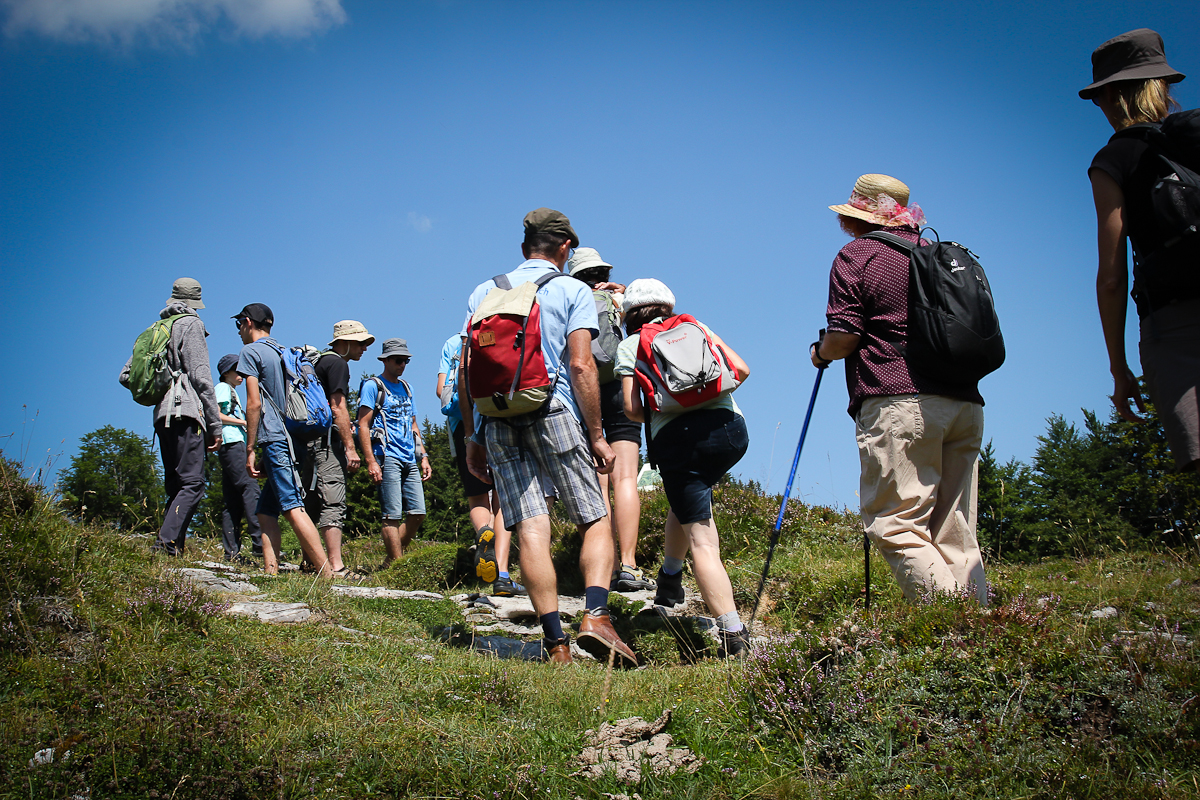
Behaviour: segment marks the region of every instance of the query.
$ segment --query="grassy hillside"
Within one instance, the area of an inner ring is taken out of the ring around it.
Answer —
[[[990,566],[997,601],[986,613],[951,597],[915,605],[903,602],[879,559],[873,559],[872,609],[863,610],[861,538],[852,516],[792,504],[762,614],[774,636],[746,662],[687,661],[708,645],[702,635],[620,615],[618,622],[649,666],[611,676],[595,663],[566,668],[494,659],[439,643],[438,632],[463,620],[455,603],[348,599],[301,575],[250,577],[272,599],[306,602],[320,612],[304,625],[276,626],[221,615],[221,603],[166,573],[176,562],[149,557],[146,539],[72,524],[5,462],[0,494],[0,667],[0,798],[358,798],[362,797],[595,798],[621,793],[684,798],[996,797],[1161,798],[1200,796],[1200,570],[1195,553],[1121,553],[1081,560]],[[669,708],[674,712],[666,732],[705,760],[698,773],[644,778],[639,785],[571,777],[590,728],[631,715],[653,719]],[[732,485],[717,491],[718,520],[740,603],[750,603],[769,537],[773,500]],[[371,581],[396,588],[442,590],[456,580],[456,545],[424,545]],[[658,497],[646,501],[644,563],[657,564],[665,507]],[[349,563],[379,563],[379,543],[361,538],[348,543]],[[211,558],[220,552],[216,543],[200,540],[188,554]],[[572,535],[560,536],[560,564],[572,561]],[[52,762],[29,766],[36,753],[53,748]]]

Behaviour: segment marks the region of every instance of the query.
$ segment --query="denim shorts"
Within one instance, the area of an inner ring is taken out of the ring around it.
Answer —
[[[382,469],[383,476],[380,491],[383,520],[401,520],[405,514],[425,515],[426,511],[420,464],[415,462],[403,462],[385,455]]]
[[[680,522],[684,524],[711,519],[712,487],[742,458],[748,447],[748,431],[743,417],[729,409],[702,409],[682,414],[665,425],[653,439],[652,444],[666,495],[672,510]]]
[[[298,471],[294,466],[288,448],[287,440],[262,444],[262,458],[259,468],[266,471],[265,485],[259,497],[256,513],[276,518],[283,512],[304,506],[303,496],[298,480]]]

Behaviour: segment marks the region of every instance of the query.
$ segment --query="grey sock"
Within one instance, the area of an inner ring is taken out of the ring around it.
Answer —
[[[682,571],[684,564],[683,559],[669,557],[665,557],[663,563],[662,569],[665,574],[670,575],[677,575]]]
[[[743,626],[737,611],[735,610],[719,616],[717,620],[718,627],[722,630],[729,632],[736,632],[742,630]]]

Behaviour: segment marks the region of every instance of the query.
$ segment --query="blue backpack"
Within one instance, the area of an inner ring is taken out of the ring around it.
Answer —
[[[304,440],[315,438],[328,432],[333,423],[333,415],[324,390],[316,375],[306,347],[294,347],[287,349],[279,349],[285,378],[285,402],[283,408],[276,407],[284,420],[287,431],[292,437]]]

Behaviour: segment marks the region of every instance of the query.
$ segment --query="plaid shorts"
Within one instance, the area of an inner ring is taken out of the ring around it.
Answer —
[[[588,524],[606,515],[592,452],[581,425],[561,403],[552,400],[551,410],[543,416],[536,412],[507,419],[490,419],[486,428],[487,452],[506,525],[511,526],[529,518],[548,513],[541,479],[546,476],[552,481],[571,521],[577,524]]]

